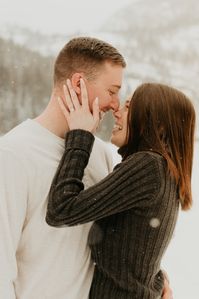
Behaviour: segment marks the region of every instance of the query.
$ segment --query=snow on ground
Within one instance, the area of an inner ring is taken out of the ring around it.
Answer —
[[[195,150],[193,168],[192,182],[193,200],[194,202],[192,210],[185,212],[180,212],[179,217],[174,235],[172,240],[163,259],[162,266],[168,273],[170,281],[171,286],[173,291],[174,299],[199,299],[199,277],[198,273],[199,265],[199,239],[198,235],[199,225],[199,179],[199,140],[195,144]],[[114,164],[115,164],[121,160],[117,153],[117,149],[109,143],[109,145],[112,152]]]

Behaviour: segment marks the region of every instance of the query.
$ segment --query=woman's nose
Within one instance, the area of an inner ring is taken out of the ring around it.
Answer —
[[[113,112],[114,117],[116,118],[120,118],[121,116],[121,109],[117,109],[117,110]]]

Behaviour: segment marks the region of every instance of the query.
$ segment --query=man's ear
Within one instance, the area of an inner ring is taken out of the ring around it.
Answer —
[[[82,74],[80,73],[74,73],[71,78],[71,82],[72,86],[75,91],[77,95],[80,95],[81,92],[80,87],[80,79],[82,78]]]

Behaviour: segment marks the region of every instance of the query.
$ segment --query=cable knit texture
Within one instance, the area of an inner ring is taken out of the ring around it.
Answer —
[[[81,130],[73,130],[66,135],[65,152],[53,181],[50,192],[46,219],[47,223],[53,226],[70,226],[95,221],[90,231],[88,242],[91,248],[92,258],[96,266],[90,293],[90,299],[157,299],[161,297],[163,286],[163,275],[160,269],[161,260],[171,238],[176,223],[179,206],[177,187],[174,180],[168,173],[165,159],[158,154],[148,151],[137,152],[115,167],[112,173],[95,185],[85,190],[82,181],[84,170],[88,162],[94,139],[91,133]]]

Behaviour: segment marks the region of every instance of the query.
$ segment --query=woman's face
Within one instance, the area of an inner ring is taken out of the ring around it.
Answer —
[[[113,113],[115,120],[115,124],[113,128],[111,138],[111,142],[118,147],[124,146],[126,142],[127,128],[127,119],[130,101],[128,98],[125,103],[123,107],[122,107],[117,111]]]

